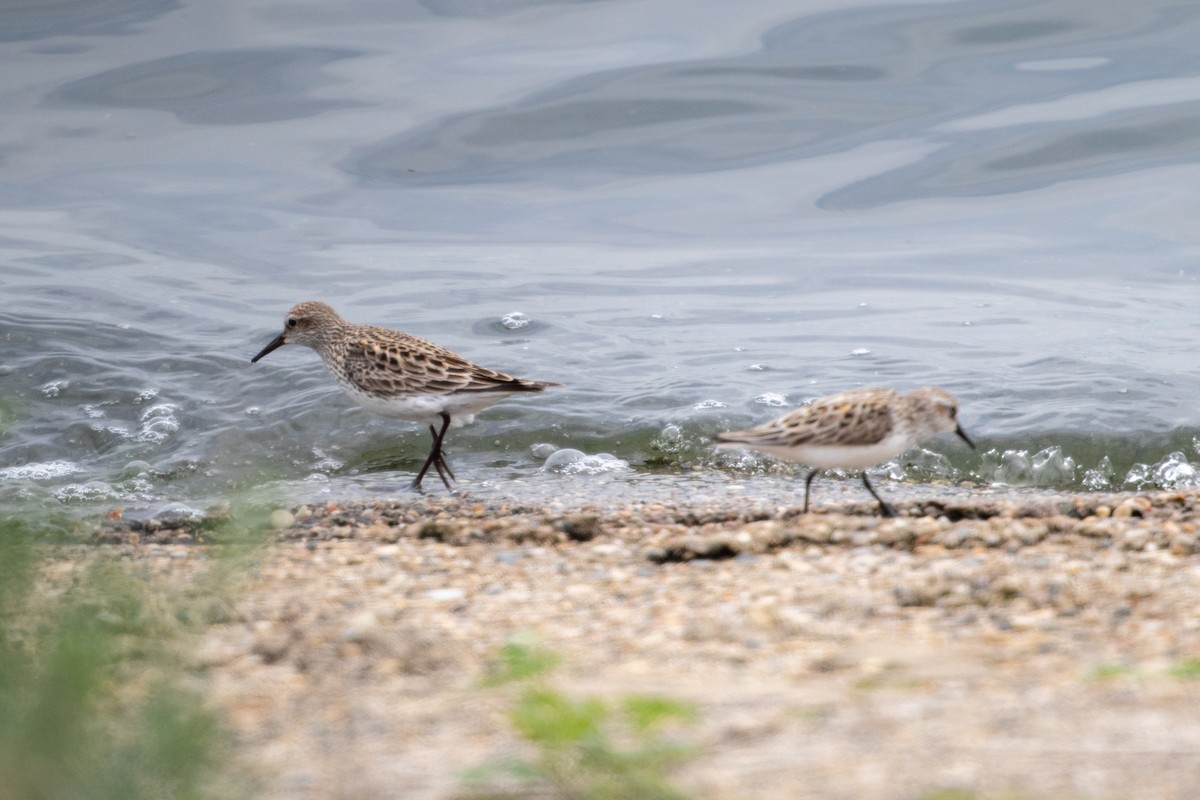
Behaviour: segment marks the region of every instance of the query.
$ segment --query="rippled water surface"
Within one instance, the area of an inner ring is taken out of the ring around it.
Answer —
[[[757,485],[781,492],[795,483],[764,459],[710,450],[712,433],[765,420],[812,397],[860,385],[941,385],[958,395],[978,453],[941,439],[880,470],[881,478],[1093,490],[1195,485],[1200,479],[1200,381],[1195,364],[1200,123],[1200,6],[1162,2],[753,3],[653,0],[352,2],[69,0],[0,9],[0,445],[0,505],[84,509],[181,503],[193,508],[264,487],[291,499],[401,492],[428,448],[422,426],[376,417],[342,397],[310,350],[290,346],[251,366],[293,302],[323,298],[351,320],[393,326],[436,341],[481,364],[566,388],[502,403],[450,437],[450,456],[464,487],[484,493],[691,496]]]

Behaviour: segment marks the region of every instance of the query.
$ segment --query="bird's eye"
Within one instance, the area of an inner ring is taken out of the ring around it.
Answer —
[[[286,323],[288,328],[294,328],[297,326],[298,322],[296,318],[289,318]]]

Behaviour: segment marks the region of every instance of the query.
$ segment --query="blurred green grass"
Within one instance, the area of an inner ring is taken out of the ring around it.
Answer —
[[[502,647],[483,686],[494,688],[512,687],[515,691],[507,716],[521,739],[532,746],[535,756],[529,759],[512,759],[471,769],[462,778],[471,788],[465,796],[477,800],[510,800],[533,795],[561,800],[686,800],[687,794],[670,784],[670,772],[696,755],[694,747],[674,737],[673,727],[692,723],[698,714],[690,704],[659,696],[627,695],[613,701],[590,697],[573,697],[552,686],[547,676],[561,664],[561,656],[530,641],[514,641]],[[494,787],[494,780],[504,777],[517,780],[522,786],[515,792]]]
[[[251,796],[253,779],[236,757],[233,742],[218,713],[208,703],[187,654],[193,635],[212,620],[213,610],[229,606],[239,577],[246,574],[265,537],[256,511],[249,525],[230,519],[217,533],[226,544],[215,550],[200,579],[185,586],[167,586],[102,547],[60,544],[61,538],[44,535],[55,526],[44,519],[5,517],[0,523],[0,795],[15,800],[130,800],[174,798],[197,800]]]

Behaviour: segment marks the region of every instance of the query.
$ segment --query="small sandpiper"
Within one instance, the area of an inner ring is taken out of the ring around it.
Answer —
[[[357,403],[384,416],[429,424],[433,442],[431,451],[411,484],[416,490],[432,464],[448,490],[455,477],[443,455],[443,439],[450,425],[469,424],[478,412],[513,395],[539,392],[561,384],[523,380],[471,363],[443,347],[411,335],[387,328],[349,323],[322,301],[305,301],[290,309],[285,318],[283,332],[251,359],[252,364],[284,344],[300,344],[315,350],[338,385]]]
[[[905,395],[888,388],[867,388],[843,392],[817,399],[780,418],[746,430],[717,434],[718,446],[749,448],[813,467],[805,481],[804,513],[808,511],[810,485],[821,469],[836,468],[861,470],[863,484],[879,504],[880,512],[885,517],[897,516],[896,509],[879,496],[869,482],[865,469],[895,457],[936,434],[954,432],[974,450],[975,445],[958,422],[958,405],[954,396],[939,388],[924,386]]]

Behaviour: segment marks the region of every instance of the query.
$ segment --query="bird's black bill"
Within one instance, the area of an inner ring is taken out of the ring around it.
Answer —
[[[283,345],[286,344],[285,334],[280,334],[277,338],[273,340],[256,355],[251,359],[251,363],[255,363],[266,355]]]
[[[955,428],[955,433],[973,449],[977,449],[975,444],[962,428],[960,424]]]

